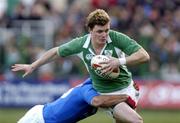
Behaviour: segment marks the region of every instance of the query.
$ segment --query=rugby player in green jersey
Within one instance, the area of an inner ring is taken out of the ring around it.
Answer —
[[[58,47],[53,48],[49,50],[41,57],[37,60],[31,64],[17,64],[13,66],[14,71],[24,70],[25,72],[24,76],[30,74],[33,70],[42,65],[58,57],[64,57],[72,55],[76,55],[80,57],[83,61],[89,73],[92,80],[93,86],[100,94],[105,95],[111,95],[126,94],[130,96],[129,102],[122,102],[116,105],[111,109],[110,109],[117,123],[144,123],[141,117],[135,110],[137,103],[139,94],[137,89],[133,86],[134,84],[131,73],[127,69],[126,65],[135,65],[143,63],[149,60],[150,58],[148,54],[137,42],[130,38],[126,35],[116,31],[110,29],[110,17],[105,11],[101,9],[97,9],[89,14],[87,18],[87,27],[90,33],[80,37],[78,37]],[[117,68],[121,69],[120,70],[120,75],[116,78],[109,78],[97,75],[91,67],[91,61],[92,57],[96,55],[106,55],[111,59],[103,63],[107,64],[102,68],[102,73],[107,74]]]

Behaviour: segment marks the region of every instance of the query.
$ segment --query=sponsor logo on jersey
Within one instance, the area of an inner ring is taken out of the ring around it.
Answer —
[[[104,50],[104,54],[107,56],[112,56],[113,52],[112,50]]]
[[[94,55],[92,54],[86,54],[86,56],[85,56],[87,60],[91,60]]]

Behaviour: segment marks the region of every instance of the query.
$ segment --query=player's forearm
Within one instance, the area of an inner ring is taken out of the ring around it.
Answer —
[[[126,64],[129,65],[134,65],[146,62],[150,60],[150,57],[148,53],[142,48],[138,50],[138,51],[127,57],[126,58]]]
[[[31,64],[32,68],[35,69],[41,66],[42,65],[47,63],[53,60],[58,57],[57,52],[58,47],[54,47],[56,48],[53,48],[44,53],[44,55],[42,56],[37,60]]]
[[[125,94],[121,94],[123,95],[103,95],[97,96],[93,98],[92,105],[96,107],[109,107],[115,105],[119,103],[124,102],[128,99],[129,96]]]

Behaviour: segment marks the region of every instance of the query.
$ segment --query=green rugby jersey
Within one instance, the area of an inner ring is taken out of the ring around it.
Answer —
[[[58,51],[59,56],[64,57],[71,55],[76,55],[80,57],[83,61],[84,62],[87,69],[93,82],[93,86],[97,91],[102,93],[106,93],[114,91],[120,90],[127,87],[130,83],[132,79],[131,73],[130,73],[125,65],[119,67],[120,69],[120,73],[118,77],[113,79],[113,78],[102,77],[98,76],[95,72],[91,67],[91,60],[94,55],[96,55],[92,47],[92,45],[90,39],[90,34],[88,34],[82,37],[76,38],[67,43],[63,44],[64,45],[59,46]],[[125,53],[127,55],[130,55],[135,52],[142,47],[134,41],[134,40],[123,34],[116,31],[110,30],[106,45],[104,47],[101,52],[101,55],[106,55],[118,58],[125,57]]]

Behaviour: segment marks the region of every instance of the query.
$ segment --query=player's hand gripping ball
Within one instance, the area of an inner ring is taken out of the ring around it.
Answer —
[[[118,77],[120,73],[120,69],[118,68],[112,71],[111,73],[107,74],[103,74],[101,70],[102,67],[106,65],[107,64],[99,64],[102,62],[110,60],[109,59],[107,56],[103,55],[98,55],[94,56],[91,60],[91,66],[93,70],[94,68],[95,73],[101,77],[106,78],[111,78],[109,79],[116,78]]]

